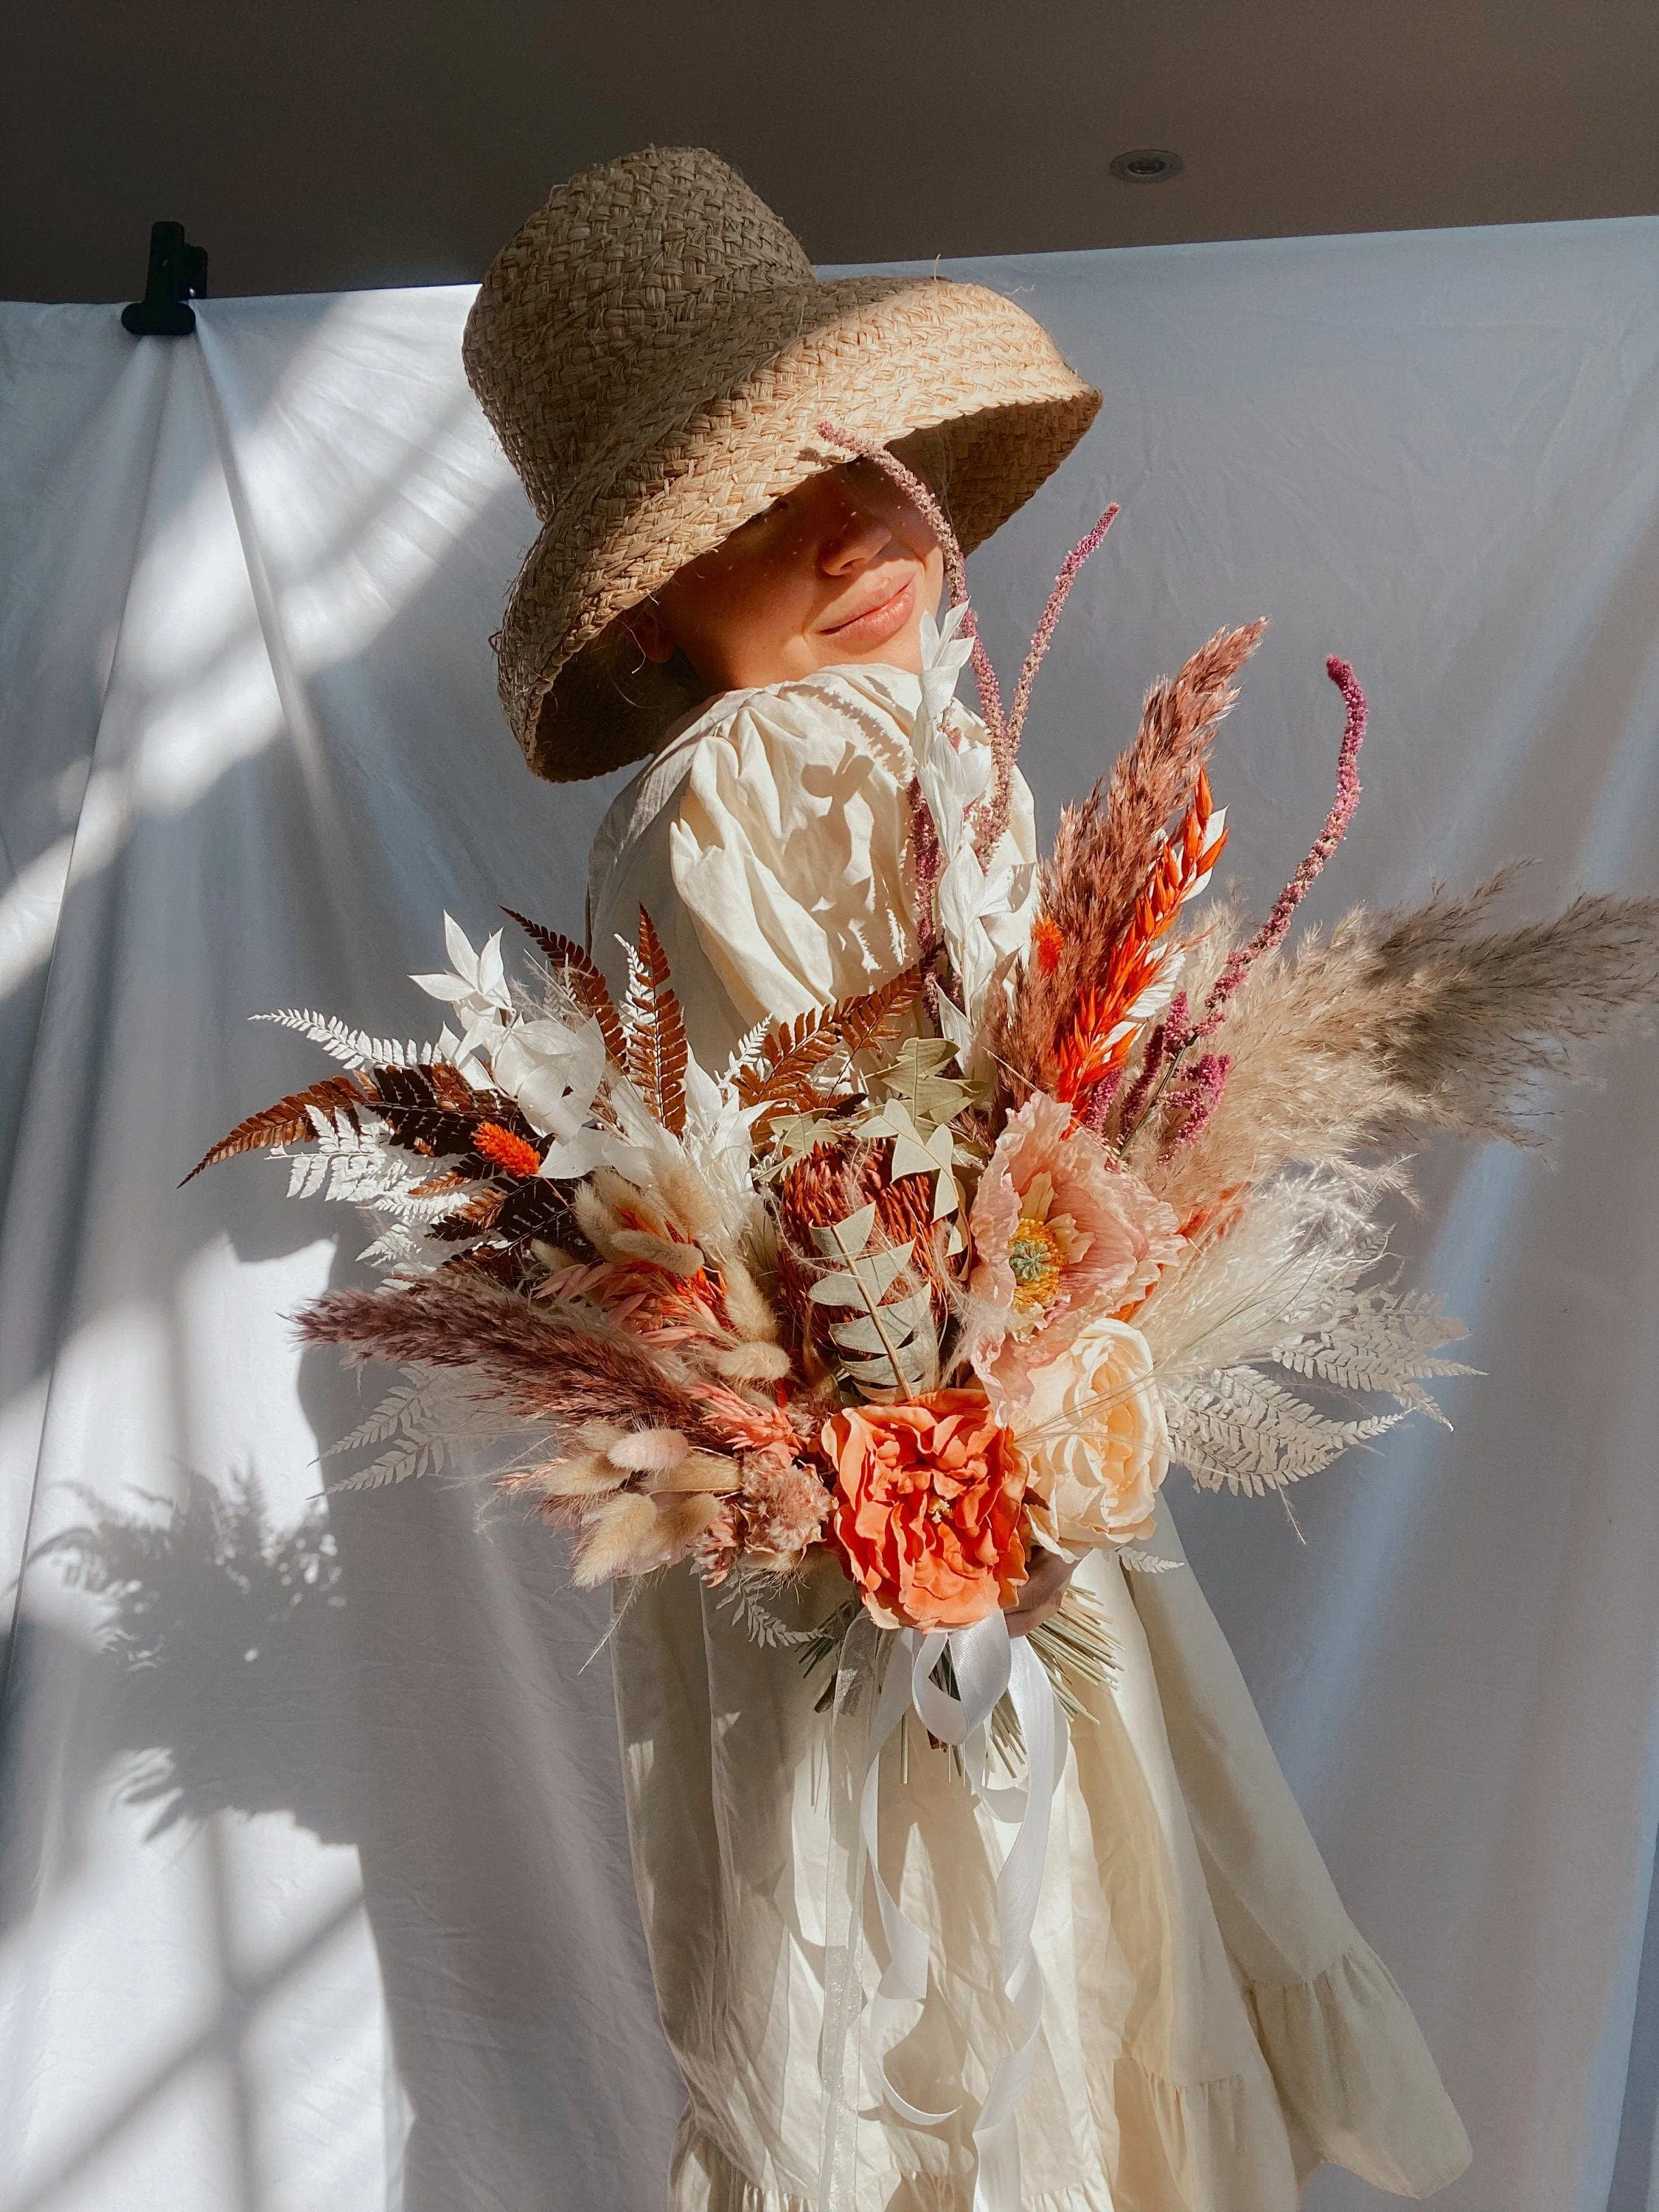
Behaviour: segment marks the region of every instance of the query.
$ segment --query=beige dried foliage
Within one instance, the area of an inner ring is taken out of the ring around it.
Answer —
[[[1523,1117],[1547,1078],[1582,1076],[1588,1047],[1634,1027],[1650,1027],[1659,1004],[1659,899],[1583,893],[1555,918],[1498,930],[1475,930],[1517,872],[1507,868],[1461,899],[1438,890],[1419,909],[1351,917],[1336,936],[1334,950],[1363,946],[1370,956],[1373,984],[1379,994],[1401,993],[1404,1005],[1387,1038],[1389,1073],[1417,1098],[1416,1121],[1473,1134],[1531,1143],[1536,1136]]]
[[[1292,950],[1267,956],[1250,972],[1212,1042],[1232,1062],[1224,1093],[1201,1137],[1159,1160],[1150,1126],[1130,1153],[1152,1188],[1182,1215],[1290,1163],[1332,1166],[1353,1149],[1411,1140],[1437,1130],[1528,1144],[1537,1139],[1526,1118],[1546,1078],[1580,1074],[1588,1046],[1652,1018],[1659,1002],[1659,901],[1584,894],[1554,918],[1499,930],[1480,927],[1515,876],[1507,869],[1462,897],[1438,890],[1416,909],[1350,914],[1328,939],[1310,933]]]
[[[775,1306],[758,1285],[748,1264],[733,1253],[721,1255],[720,1273],[726,1311],[734,1332],[757,1364],[746,1369],[740,1365],[723,1365],[723,1371],[732,1375],[747,1374],[753,1379],[773,1379],[788,1371],[788,1361],[777,1345],[779,1324]]]
[[[550,1463],[534,1471],[533,1482],[546,1498],[586,1502],[619,1490],[627,1479],[625,1471],[602,1456],[583,1455]]]

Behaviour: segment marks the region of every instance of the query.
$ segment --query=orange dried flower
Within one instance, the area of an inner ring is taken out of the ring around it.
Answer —
[[[480,1121],[473,1135],[477,1152],[516,1177],[526,1178],[538,1175],[541,1164],[540,1156],[535,1146],[513,1132],[493,1121]]]
[[[848,1407],[829,1419],[822,1432],[822,1447],[837,1472],[830,1526],[835,1545],[872,1616],[885,1627],[953,1628],[985,1618],[1012,1598],[1026,1578],[1023,1506],[1026,1464],[1011,1434],[994,1421],[984,1395],[976,1390],[945,1389],[912,1401]]]
[[[1162,848],[1147,877],[1128,922],[1114,945],[1100,983],[1079,992],[1074,1016],[1056,1054],[1053,1093],[1073,1106],[1079,1121],[1096,1088],[1127,1060],[1143,1018],[1135,1013],[1138,1000],[1157,980],[1168,951],[1168,935],[1187,901],[1204,888],[1227,840],[1225,827],[1218,827],[1208,776],[1200,770],[1194,799],[1173,838]]]
[[[1033,923],[1030,942],[1039,971],[1045,975],[1051,975],[1057,967],[1064,942],[1063,934],[1058,925],[1046,915],[1042,915]]]

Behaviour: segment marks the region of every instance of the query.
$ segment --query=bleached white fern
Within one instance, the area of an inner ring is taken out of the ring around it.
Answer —
[[[1172,1456],[1186,1468],[1200,1486],[1261,1496],[1285,1487],[1317,1471],[1352,1445],[1370,1442],[1406,1418],[1403,1410],[1345,1421],[1330,1419],[1268,1376],[1251,1368],[1238,1368],[1178,1387],[1164,1397]]]
[[[418,1229],[454,1210],[459,1193],[453,1188],[427,1193],[422,1188],[442,1170],[433,1162],[399,1152],[385,1141],[368,1117],[361,1133],[344,1125],[336,1127],[319,1111],[313,1115],[314,1132],[311,1150],[301,1153],[274,1146],[271,1156],[287,1158],[290,1164],[289,1195],[343,1201]]]
[[[325,1460],[380,1445],[384,1447],[368,1465],[329,1485],[331,1492],[354,1492],[377,1488],[441,1472],[447,1463],[457,1413],[453,1393],[445,1389],[440,1379],[419,1369],[404,1368],[402,1380],[390,1389],[362,1424],[325,1449]]]
[[[307,1037],[349,1069],[369,1066],[408,1066],[430,1064],[438,1053],[434,1043],[380,1037],[350,1027],[338,1018],[308,1009],[282,1009],[250,1016],[252,1021],[270,1023]]]
[[[758,1581],[740,1567],[730,1576],[716,1600],[717,1607],[731,1614],[734,1621],[763,1649],[791,1649],[815,1640],[817,1632],[790,1629],[765,1603],[760,1595]]]
[[[356,1492],[389,1486],[442,1472],[448,1461],[451,1440],[441,1433],[400,1437],[366,1468],[328,1486],[331,1493]]]
[[[1243,1216],[1228,1232],[1164,1273],[1137,1317],[1165,1390],[1178,1382],[1275,1358],[1280,1347],[1321,1332],[1350,1311],[1361,1279],[1385,1256],[1388,1241],[1370,1211],[1380,1193],[1398,1184],[1395,1170],[1286,1174],[1254,1192]]]
[[[1187,1564],[1184,1560],[1158,1555],[1133,1546],[1120,1547],[1115,1555],[1121,1566],[1127,1571],[1149,1575],[1158,1575],[1180,1571]]]
[[[430,1417],[433,1408],[430,1380],[418,1370],[404,1368],[402,1381],[392,1387],[362,1423],[326,1447],[321,1456],[328,1459],[380,1444],[395,1437],[405,1436]]]
[[[1401,1185],[1398,1166],[1287,1173],[1258,1189],[1227,1233],[1164,1275],[1138,1318],[1152,1351],[1171,1430],[1172,1452],[1201,1485],[1260,1494],[1304,1479],[1353,1445],[1370,1442],[1412,1412],[1445,1422],[1425,1382],[1470,1370],[1442,1352],[1465,1333],[1432,1296],[1362,1281],[1387,1255],[1387,1237],[1372,1212],[1380,1197]],[[1354,1410],[1345,1419],[1308,1401],[1323,1394],[1346,1401]],[[1395,1410],[1375,1413],[1368,1402],[1390,1399]],[[1291,1377],[1312,1389],[1304,1395],[1287,1386]]]
[[[325,1460],[381,1447],[371,1463],[328,1485],[331,1493],[374,1489],[442,1473],[459,1455],[469,1457],[505,1438],[523,1439],[526,1424],[490,1396],[470,1390],[463,1376],[410,1365],[364,1420],[322,1454]]]
[[[1440,1357],[1441,1347],[1465,1337],[1464,1325],[1445,1314],[1441,1296],[1427,1291],[1397,1292],[1381,1286],[1357,1292],[1322,1328],[1276,1346],[1269,1357],[1290,1373],[1355,1395],[1372,1394],[1390,1396],[1400,1405],[1449,1427],[1444,1413],[1422,1383],[1427,1379],[1474,1372],[1466,1363]]]
[[[359,1262],[376,1267],[383,1272],[429,1271],[434,1265],[432,1242],[404,1221],[394,1221],[386,1225],[357,1256]],[[442,1247],[445,1256],[453,1255],[453,1245]]]

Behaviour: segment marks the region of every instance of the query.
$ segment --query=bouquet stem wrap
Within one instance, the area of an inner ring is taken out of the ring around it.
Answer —
[[[939,2127],[959,2108],[926,2110],[906,2100],[887,2076],[884,2054],[900,2031],[907,2008],[927,2002],[929,1962],[927,1935],[904,1911],[881,1875],[879,1850],[879,1767],[884,1747],[912,1709],[933,1737],[958,1749],[975,1798],[999,1826],[1013,1830],[996,1882],[1001,1986],[1018,2024],[1019,2039],[998,2063],[972,2130],[976,2159],[973,2212],[1020,2212],[1018,2112],[1031,2075],[1042,2022],[1044,1984],[1031,1940],[1047,1856],[1051,1803],[1069,1748],[1065,1715],[1044,1668],[1025,1639],[1012,1639],[1000,1611],[951,1633],[900,1631],[882,1647],[866,1619],[855,1621],[844,1639],[837,1675],[833,1724],[831,1893],[826,1924],[827,1989],[823,2050],[823,2112],[817,2202],[821,2212],[854,2212],[856,2197],[856,2101],[861,2069],[848,2047],[860,2028],[862,1904],[866,1874],[872,1879],[888,1959],[867,2011],[871,2062],[884,2105],[910,2126]],[[988,1778],[990,1716],[1005,1692],[1012,1704],[1025,1747],[1027,1771],[1023,1786],[994,1787]],[[948,1648],[957,1687],[954,1696],[932,1680],[936,1665]]]

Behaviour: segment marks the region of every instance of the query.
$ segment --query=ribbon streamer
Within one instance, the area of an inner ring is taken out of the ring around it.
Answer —
[[[961,1631],[896,1633],[884,1652],[866,1618],[848,1630],[838,1668],[832,1732],[831,1913],[827,1927],[825,2025],[821,2052],[823,2112],[817,2205],[820,2212],[854,2212],[856,2191],[856,2081],[848,2094],[848,2045],[861,2013],[861,1903],[866,1871],[873,1881],[888,1959],[868,2008],[872,2068],[887,2107],[911,2126],[934,2128],[954,2117],[957,2106],[931,2112],[904,2099],[888,2077],[884,2060],[907,2008],[927,2002],[929,1963],[927,1935],[904,1911],[881,1877],[878,1847],[879,1766],[883,1747],[911,1709],[938,1741],[959,1747],[971,1788],[994,1822],[1017,1829],[996,1878],[1000,1981],[1022,2034],[997,2065],[972,2130],[976,2157],[973,2212],[1020,2212],[1020,2173],[1017,2115],[1033,2069],[1042,2019],[1044,1984],[1031,1941],[1047,1853],[1051,1803],[1068,1746],[1065,1717],[1042,1667],[1025,1639],[1012,1639],[1000,1611]],[[1011,1698],[1026,1747],[1027,1773],[1023,1786],[995,1789],[988,1780],[989,1717],[1005,1691]],[[954,1696],[931,1680],[940,1656],[948,1647],[958,1689]]]

